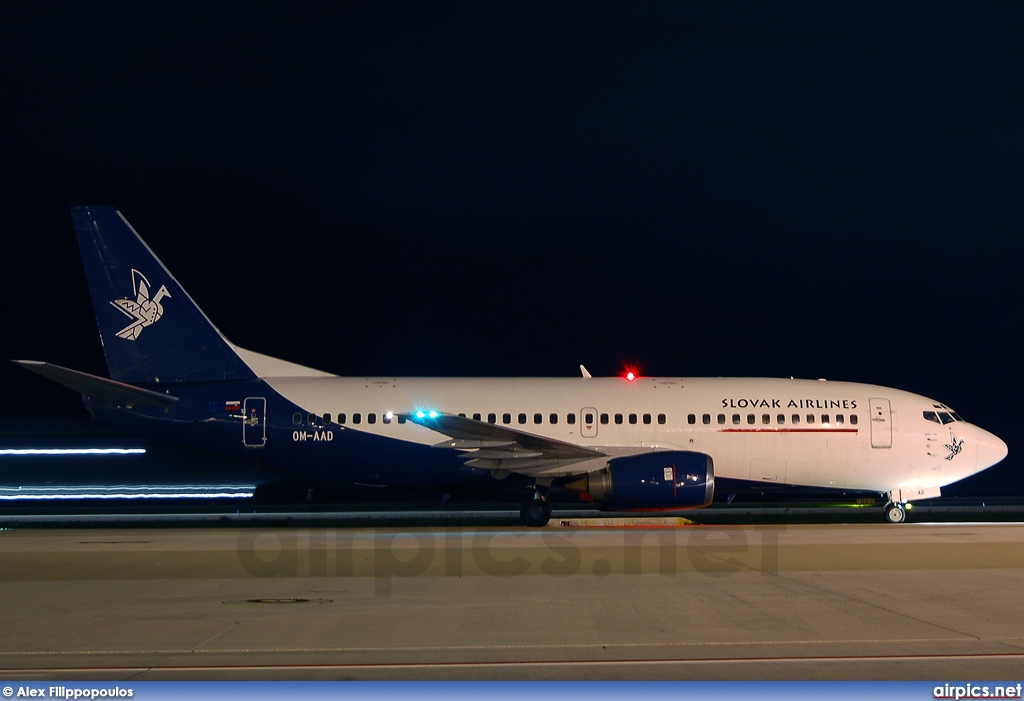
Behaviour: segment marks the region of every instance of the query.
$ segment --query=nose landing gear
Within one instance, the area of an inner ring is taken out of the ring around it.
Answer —
[[[906,510],[904,504],[897,502],[888,502],[884,508],[885,520],[889,523],[903,523],[906,519]]]

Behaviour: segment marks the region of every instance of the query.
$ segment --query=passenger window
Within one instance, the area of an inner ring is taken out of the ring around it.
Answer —
[[[307,416],[307,423],[312,426],[312,425],[316,425],[318,423],[316,414],[310,413]]]
[[[642,419],[644,424],[648,425],[652,423],[652,418],[651,414],[648,414],[644,413]]]
[[[658,422],[658,424],[663,425],[666,423],[667,418],[665,414],[659,414],[657,418]]]
[[[798,414],[793,414],[791,418],[792,418],[792,422],[795,426],[800,424],[800,415]]]
[[[630,413],[628,417],[628,420],[630,424],[636,424],[638,419],[637,414]]]
[[[687,423],[692,425],[696,423],[696,415],[694,414],[688,414],[687,419]]]
[[[717,417],[717,423],[720,425],[724,425],[726,422],[726,415],[724,414],[719,414]]]
[[[552,425],[557,424],[558,422],[558,414],[556,413],[551,413],[549,416],[549,420]]]
[[[376,422],[376,414],[374,413],[369,413],[367,417],[367,423],[370,424],[375,424]]]
[[[603,424],[608,424],[609,420],[609,415],[606,413],[602,413],[600,416],[600,423]]]
[[[293,414],[293,420],[292,418],[293,425],[301,425],[302,421],[302,414],[297,412]]]
[[[543,420],[543,417],[541,413],[535,413],[533,419],[534,424],[541,424]]]
[[[331,423],[331,413],[325,413],[323,416],[323,420],[325,424],[327,424]]]
[[[460,417],[465,418],[467,417],[466,413],[461,412],[457,414]]]
[[[568,424],[573,425],[575,424],[575,414],[571,413],[566,415],[566,419]]]
[[[352,420],[353,424],[360,424],[361,422],[361,414],[359,413],[354,413],[352,416]]]
[[[703,414],[702,417],[702,424],[707,425],[711,423],[711,415],[709,414]]]
[[[510,424],[511,422],[511,414],[509,413],[503,413],[502,418],[503,423],[506,424]]]
[[[781,425],[785,425],[786,419],[785,415],[780,413],[777,417],[777,422],[781,427]]]
[[[808,425],[809,424],[814,424],[815,422],[815,418],[813,414],[808,414],[806,417]]]
[[[839,414],[837,415],[836,416],[836,425],[844,425],[845,421],[844,415],[840,414]]]
[[[747,423],[750,425],[756,424],[755,423],[756,418],[754,414],[748,414],[747,417]]]
[[[474,413],[472,416],[473,420],[477,421],[481,421],[481,414],[479,413]]]
[[[829,415],[825,414],[823,414],[821,418],[821,423],[824,425],[828,425],[830,422]]]
[[[491,424],[495,424],[497,420],[496,415],[495,413],[489,413],[487,416],[487,422]]]
[[[524,413],[519,413],[517,419],[518,417],[518,423],[521,424],[525,424],[527,421],[527,415]]]
[[[593,424],[594,422],[594,415],[590,413],[586,413],[584,417],[584,423],[589,424]]]
[[[771,422],[771,418],[769,414],[763,414],[762,417],[762,423],[765,425],[769,425]]]
[[[617,424],[622,424],[623,422],[623,415],[620,413],[616,413],[614,416],[614,423]]]
[[[390,424],[392,421],[392,413],[390,412],[386,412],[382,417],[382,422],[385,424]]]
[[[402,415],[398,415],[398,423],[403,426],[406,422],[406,417]]]
[[[733,425],[739,425],[741,422],[741,418],[739,414],[733,414],[732,417],[732,421]]]
[[[859,420],[857,415],[851,415],[850,418],[850,424],[853,425],[857,425]]]

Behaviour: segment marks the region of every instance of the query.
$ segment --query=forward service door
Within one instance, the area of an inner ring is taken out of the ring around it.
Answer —
[[[889,399],[879,398],[871,398],[869,402],[870,406],[870,431],[872,448],[892,448],[892,428],[891,405]]]

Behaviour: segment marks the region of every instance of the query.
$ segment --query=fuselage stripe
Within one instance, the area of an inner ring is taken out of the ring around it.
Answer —
[[[724,429],[717,429],[717,432],[726,433],[854,433],[858,433],[859,429],[849,428],[840,429],[836,428],[821,428],[807,429],[785,428],[752,428],[748,429],[744,428],[728,428]]]

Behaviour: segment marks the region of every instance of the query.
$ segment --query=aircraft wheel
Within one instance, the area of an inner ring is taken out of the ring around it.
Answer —
[[[541,499],[534,499],[525,504],[520,512],[520,518],[524,525],[531,527],[540,527],[544,526],[549,522],[551,515],[551,508],[547,502]]]
[[[885,518],[888,523],[901,523],[905,521],[906,517],[906,512],[904,506],[899,503],[893,503],[891,502],[886,505],[884,510]]]

